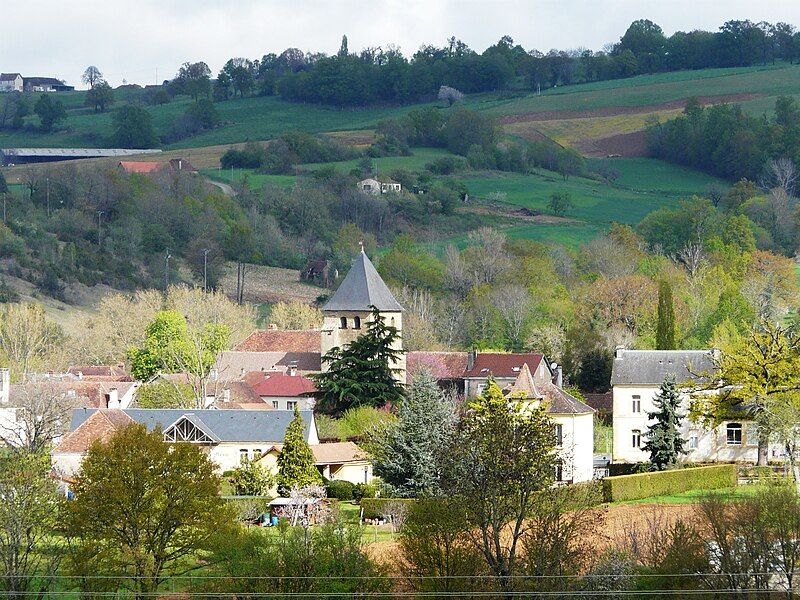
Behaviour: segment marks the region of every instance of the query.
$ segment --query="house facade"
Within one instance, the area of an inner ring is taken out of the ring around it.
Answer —
[[[357,183],[357,188],[361,191],[368,194],[377,195],[389,193],[400,193],[402,190],[402,185],[398,182],[392,180],[380,181],[374,178],[368,178]]]
[[[373,470],[371,461],[366,453],[353,442],[335,442],[311,445],[311,449],[314,456],[314,463],[321,476],[327,480],[334,481],[347,481],[354,484],[369,483],[373,478]],[[267,450],[258,461],[260,467],[273,474],[277,473],[277,461],[282,449],[282,445],[278,444]]]
[[[297,408],[301,410],[313,410],[315,403],[316,386],[312,380],[300,374],[296,367],[292,366],[286,371],[268,371],[249,373],[244,380],[263,401],[272,408],[280,410],[293,410]]]
[[[667,351],[616,349],[612,366],[613,425],[613,447],[612,458],[614,462],[633,463],[649,461],[649,454],[643,448],[648,428],[654,421],[647,414],[655,411],[653,400],[666,377],[674,376],[678,385],[699,383],[703,374],[713,373],[715,369],[713,350]],[[755,425],[742,410],[741,417],[735,414],[715,427],[708,427],[688,417],[691,400],[686,392],[681,394],[681,410],[686,416],[681,423],[681,434],[686,443],[687,453],[680,460],[688,462],[733,462],[756,463],[758,458],[758,443]],[[779,448],[769,448],[769,458],[780,458]]]
[[[145,425],[150,432],[157,428],[163,431],[165,441],[191,443],[200,446],[215,464],[218,471],[222,472],[238,467],[244,459],[257,460],[274,445],[282,444],[287,427],[294,417],[294,411],[278,410],[225,410],[203,409],[195,410],[173,409],[130,409],[126,410],[78,409],[73,411],[70,433],[65,436],[52,452],[53,467],[62,477],[70,477],[78,471],[88,448],[96,440],[104,441],[122,427],[135,423]],[[312,446],[319,443],[312,411],[299,411],[305,423],[305,439]]]
[[[0,73],[0,93],[18,92],[22,92],[24,87],[24,80],[20,73]]]
[[[513,384],[504,388],[504,393],[509,397],[524,399],[532,406],[543,406],[553,424],[556,440],[555,480],[557,484],[579,483],[592,480],[594,475],[593,453],[594,449],[594,410],[548,380],[538,379],[530,370],[527,363],[523,364]]]

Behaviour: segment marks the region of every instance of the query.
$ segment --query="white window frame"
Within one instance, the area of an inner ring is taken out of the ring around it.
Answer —
[[[730,422],[726,424],[726,445],[728,446],[739,447],[743,445],[743,425],[739,422]],[[738,441],[736,438],[736,432],[738,432]]]

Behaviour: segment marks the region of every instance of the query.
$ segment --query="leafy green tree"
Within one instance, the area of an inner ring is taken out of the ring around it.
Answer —
[[[175,383],[168,381],[163,381],[157,380],[152,382],[143,384],[136,389],[136,405],[140,408],[158,409],[177,408],[190,408],[195,406],[195,399],[193,389],[189,384]]]
[[[323,412],[338,414],[351,407],[366,405],[380,407],[390,404],[394,405],[403,401],[402,388],[395,377],[396,370],[393,366],[404,351],[397,348],[399,335],[397,328],[386,324],[376,308],[372,307],[372,314],[367,326],[366,332],[341,348],[335,347],[321,358],[327,369],[313,377],[319,392],[316,406]]]
[[[90,86],[90,88],[94,88],[96,84],[103,82],[103,73],[94,65],[87,67],[82,76],[82,81],[86,84]]]
[[[87,556],[103,562],[103,575],[122,576],[121,585],[130,586],[136,600],[154,596],[161,585],[174,575],[179,575],[194,567],[200,553],[208,550],[214,537],[232,531],[233,516],[219,495],[220,479],[207,455],[197,446],[190,444],[167,444],[159,428],[148,433],[144,425],[134,424],[119,430],[106,443],[95,442],[88,450],[74,485],[75,500],[67,504],[64,523],[66,532],[76,553],[73,560],[85,560]]]
[[[129,349],[128,356],[131,362],[131,374],[139,380],[148,380],[159,372],[172,373],[185,373],[193,390],[196,408],[203,408],[207,394],[207,385],[211,370],[215,364],[218,354],[228,346],[231,331],[227,325],[219,323],[206,323],[199,327],[190,327],[185,317],[175,310],[165,310],[156,314],[155,318],[146,328],[144,346]]]
[[[59,522],[59,500],[55,481],[50,475],[51,468],[49,454],[5,449],[0,453],[0,564],[0,590],[6,598],[46,598],[55,580],[53,577],[61,561],[63,549],[60,543],[52,538],[52,534]]]
[[[219,113],[211,100],[207,98],[201,98],[192,104],[186,111],[186,117],[190,120],[191,124],[195,126],[199,129],[211,129],[219,125],[220,121]]]
[[[567,212],[573,208],[573,205],[570,192],[565,191],[558,192],[552,192],[548,205],[551,211],[557,216],[564,216]]]
[[[8,193],[9,190],[6,179],[2,173],[0,173],[0,194],[3,194]]]
[[[274,478],[255,461],[245,460],[240,466],[235,469],[232,475],[232,481],[234,488],[236,494],[246,496],[268,496],[274,485]]]
[[[556,442],[553,425],[542,406],[533,407],[524,400],[505,397],[495,380],[489,379],[485,392],[469,403],[468,410],[448,448],[444,464],[443,489],[445,493],[467,499],[466,508],[474,543],[481,550],[492,574],[496,576],[504,594],[514,590],[513,574],[517,571],[519,543],[529,527],[529,517],[534,513],[540,493],[549,489],[553,482],[555,462],[554,451]]]
[[[61,101],[53,98],[47,94],[42,94],[34,106],[34,111],[40,119],[42,129],[47,132],[51,132],[56,125],[67,117],[66,111]]]
[[[445,395],[439,387],[436,378],[427,371],[423,370],[415,374],[397,413],[397,420],[374,434],[369,447],[373,460],[375,474],[394,489],[396,494],[402,497],[435,496],[440,495],[441,452],[454,432],[456,421],[456,413],[454,401]]]
[[[656,330],[656,349],[663,350],[673,350],[676,348],[675,337],[675,321],[672,288],[669,282],[663,280],[659,283],[658,300],[657,325]]]
[[[112,120],[114,131],[112,135],[112,143],[116,146],[122,148],[147,149],[158,145],[158,139],[155,133],[150,114],[146,109],[132,105],[126,105],[113,113]]]
[[[288,496],[293,487],[299,488],[322,483],[322,478],[315,466],[313,453],[305,437],[305,423],[298,409],[295,408],[294,417],[287,428],[282,449],[277,461],[278,472],[277,477],[278,493],[283,496]]]
[[[110,106],[114,103],[114,92],[110,85],[105,81],[101,81],[90,88],[87,92],[84,102],[85,106],[94,108],[95,112],[105,112],[106,108]]]
[[[684,446],[685,442],[680,433],[680,425],[685,415],[680,412],[681,397],[674,376],[670,376],[663,381],[658,392],[653,401],[657,410],[653,412],[648,412],[648,419],[655,419],[654,423],[648,426],[645,443],[643,449],[650,453],[650,461],[654,470],[665,470],[676,466],[679,456],[685,453]]]

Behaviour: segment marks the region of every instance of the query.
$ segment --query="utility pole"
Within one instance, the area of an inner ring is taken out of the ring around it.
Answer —
[[[204,262],[204,293],[207,293],[207,258],[210,251],[209,249],[205,249],[203,250]]]
[[[46,187],[47,209],[47,215],[49,218],[50,214],[50,192],[49,177],[47,177],[46,180]]]
[[[171,256],[168,249],[165,258],[165,294],[168,290],[169,286],[169,263]]]
[[[97,211],[98,219],[98,244],[100,247],[101,243],[101,218],[104,213],[104,211]]]
[[[3,194],[3,223],[5,224],[7,221],[6,204],[7,198],[7,194],[5,191]]]

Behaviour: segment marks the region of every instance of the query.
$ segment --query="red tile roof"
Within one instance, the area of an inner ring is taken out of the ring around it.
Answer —
[[[468,357],[468,352],[439,352],[416,351],[407,353],[407,372],[412,375],[421,369],[425,369],[438,379],[457,379],[463,377],[467,367]]]
[[[291,330],[287,331],[269,330],[257,330],[235,347],[235,351],[276,352],[321,352],[321,330]]]
[[[126,371],[124,365],[73,365],[68,368],[67,373],[71,375],[79,376],[84,380],[92,380],[99,381],[103,380],[126,381],[134,381]]]
[[[116,409],[110,410],[98,410],[88,417],[78,428],[66,435],[55,449],[55,452],[72,453],[79,453],[86,452],[93,442],[97,440],[105,442],[120,429],[135,422],[124,411]]]
[[[543,354],[533,353],[518,353],[514,354],[498,353],[478,353],[473,368],[464,372],[464,378],[476,377],[485,378],[491,375],[495,377],[510,378],[516,378],[519,374],[523,364],[527,364],[531,372],[535,373],[539,365],[543,358]]]
[[[247,379],[255,392],[261,397],[297,397],[312,394],[317,391],[313,381],[298,374],[293,376],[280,372],[272,372],[248,374]]]

